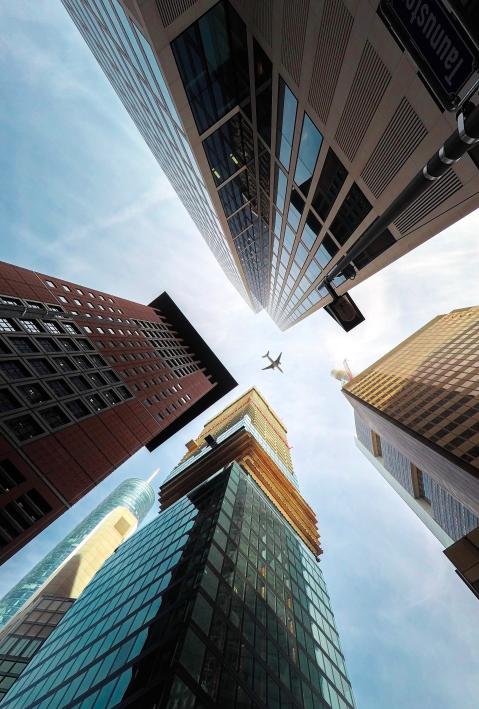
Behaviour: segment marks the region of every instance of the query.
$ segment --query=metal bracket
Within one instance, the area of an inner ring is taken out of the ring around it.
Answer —
[[[479,142],[479,137],[477,138],[470,136],[466,133],[465,128],[464,114],[460,113],[457,118],[457,128],[459,137],[461,141],[469,145]]]

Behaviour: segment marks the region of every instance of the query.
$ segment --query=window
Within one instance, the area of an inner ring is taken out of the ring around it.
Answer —
[[[47,376],[53,373],[55,373],[55,369],[52,365],[47,359],[43,358],[36,358],[31,360],[30,358],[29,363],[36,373],[41,376]]]
[[[86,406],[80,399],[70,401],[66,402],[65,405],[72,415],[77,419],[82,418],[91,414],[90,410]]]
[[[82,355],[80,356],[76,357],[75,356],[74,361],[78,367],[79,366],[82,369],[91,369],[92,365],[88,358]]]
[[[63,323],[63,327],[65,331],[69,334],[73,335],[80,334],[79,330],[76,326],[71,323]]]
[[[57,344],[52,338],[46,337],[38,338],[36,340],[43,350],[47,352],[58,352],[60,348]]]
[[[68,304],[68,302],[67,298],[61,295],[59,296],[58,297],[59,301],[66,304],[67,302]]]
[[[107,366],[107,364],[104,359],[100,355],[96,354],[92,354],[90,357],[91,359],[97,367],[103,367]]]
[[[54,379],[56,380],[51,380],[47,382],[48,385],[55,395],[59,397],[67,396],[73,393],[72,388],[67,384],[65,380],[61,379]]]
[[[56,287],[54,283],[52,281],[48,280],[46,281],[45,282],[45,283],[48,287],[53,288],[55,288]]]
[[[62,349],[66,351],[70,351],[73,352],[78,351],[78,347],[76,343],[72,340],[64,338],[58,340],[59,344],[60,344]]]
[[[9,332],[14,332],[19,329],[18,328],[13,321],[7,318],[0,318],[0,332],[8,333]]]
[[[104,334],[104,330],[100,327],[97,327],[96,330],[98,333],[103,334]]]
[[[339,249],[333,240],[329,235],[325,235],[321,243],[316,252],[315,256],[316,258],[323,268],[328,264],[331,259],[335,256]]]
[[[20,320],[21,324],[26,331],[30,333],[34,334],[42,332],[42,330],[38,323],[34,321],[28,320]]]
[[[70,288],[66,284],[62,284],[63,291],[64,289],[66,292],[70,292]]]
[[[65,371],[74,371],[76,368],[70,359],[66,357],[56,357],[55,361],[60,370]]]
[[[7,389],[0,389],[0,412],[2,413],[14,410],[20,408],[22,406],[16,397]]]
[[[24,477],[13,463],[8,459],[4,459],[0,461],[0,491],[4,493],[19,485],[26,480]]]
[[[218,192],[226,217],[228,217],[234,212],[244,206],[246,202],[256,198],[256,187],[254,178],[249,170],[244,170],[233,178],[224,186]]]
[[[48,401],[51,398],[44,388],[40,384],[32,383],[34,384],[23,385],[18,387],[19,391],[30,404],[34,405]]]
[[[53,334],[57,334],[62,332],[58,324],[54,322],[50,322],[44,321],[44,325],[47,331]]]
[[[6,420],[5,423],[6,427],[14,434],[19,441],[24,441],[32,438],[45,432],[38,422],[30,415],[24,415],[12,419]]]
[[[96,394],[92,394],[92,395],[87,397],[88,402],[90,403],[95,411],[99,411],[107,407],[107,405],[100,395]]]
[[[297,105],[297,101],[295,97],[281,77],[279,78],[277,134],[276,145],[276,155],[284,167],[289,170],[290,161],[296,116]]]
[[[0,362],[0,372],[8,379],[20,379],[30,377],[32,376],[25,366],[17,360],[8,360],[6,361]]]
[[[344,183],[348,173],[333,151],[329,149],[323,165],[316,190],[312,201],[312,205],[322,220],[326,219]]]
[[[94,305],[89,301],[87,301],[86,306],[91,309],[95,308],[94,307]]]
[[[365,218],[371,209],[371,205],[357,185],[354,182],[340,207],[336,216],[331,225],[330,229],[333,235],[340,244],[344,245],[348,239]]]
[[[289,207],[288,212],[287,220],[294,230],[297,230],[301,217],[304,206],[304,201],[296,190],[292,190],[291,195],[291,199]]]
[[[76,386],[78,390],[83,391],[92,390],[92,384],[83,376],[79,375],[71,377],[70,381]]]
[[[235,106],[243,104],[249,99],[249,80],[248,57],[245,25],[230,5],[225,3],[218,3],[195,22],[173,41],[171,45],[181,78],[198,131],[201,135]]]
[[[265,53],[253,38],[254,60],[255,90],[256,96],[256,112],[258,133],[269,147],[271,141],[272,98],[272,66],[271,62]]]
[[[55,429],[63,426],[72,421],[69,418],[63,411],[59,406],[53,406],[46,409],[41,410],[39,413],[48,424],[51,428]]]
[[[120,398],[114,390],[110,389],[105,392],[103,392],[103,394],[108,402],[113,405],[118,403],[122,400]]]
[[[216,186],[220,184],[254,158],[252,132],[250,127],[238,113],[203,141],[203,145]]]
[[[301,190],[303,194],[307,196],[311,184],[311,180],[316,164],[323,138],[323,136],[305,112],[304,116],[294,180]]]
[[[94,349],[90,342],[86,339],[77,339],[76,342],[80,349],[86,351],[90,351]]]
[[[106,382],[104,378],[98,373],[95,372],[87,376],[93,384],[98,387],[103,386],[107,383]]]
[[[83,291],[81,289],[77,288],[75,290],[77,291],[75,292],[81,295],[83,295]]]
[[[352,263],[358,270],[363,268],[370,263],[381,254],[397,242],[396,241],[391,233],[388,229],[385,229],[371,244],[356,257]]]
[[[39,351],[35,345],[30,338],[22,337],[17,337],[15,338],[10,338],[10,341],[17,350],[18,351],[24,353],[35,353]]]
[[[125,386],[121,386],[116,389],[116,391],[121,395],[122,399],[127,399],[132,398],[132,395]]]

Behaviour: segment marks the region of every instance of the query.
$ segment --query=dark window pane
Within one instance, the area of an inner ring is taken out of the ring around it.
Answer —
[[[62,338],[58,340],[63,350],[68,351],[78,351],[78,347],[74,341],[69,339],[64,339]]]
[[[20,441],[24,441],[34,437],[44,432],[44,430],[31,415],[24,415],[19,417],[5,421],[7,428],[11,430]]]
[[[74,376],[70,378],[70,380],[80,391],[84,391],[92,389],[93,385],[92,383],[88,381],[85,377],[81,376]]]
[[[319,178],[317,187],[312,201],[312,205],[322,219],[326,219],[337,196],[344,183],[348,173],[333,151],[329,149]]]
[[[249,80],[248,57],[245,25],[229,4],[219,2],[171,43],[178,69],[200,135],[236,105],[249,103]]]
[[[130,393],[126,387],[122,386],[120,387],[118,387],[117,390],[120,394],[123,399],[127,399],[132,398],[132,394]]]
[[[92,354],[90,357],[96,367],[103,367],[107,366],[107,364],[104,359],[100,355],[96,354]]]
[[[91,412],[81,400],[77,399],[78,400],[69,401],[65,403],[65,405],[75,418],[79,419],[91,414]]]
[[[58,428],[70,422],[70,420],[60,407],[56,406],[52,406],[39,412],[45,421],[53,428]]]
[[[21,408],[21,404],[15,396],[7,389],[0,389],[0,412],[6,412],[20,408]]]
[[[108,390],[102,393],[110,404],[116,404],[120,402],[121,400],[117,393],[113,390]]]
[[[11,352],[11,350],[1,338],[0,340],[0,354],[10,354]]]
[[[93,350],[94,348],[91,344],[87,339],[77,339],[76,342],[78,344],[79,348],[86,351],[89,350]]]
[[[102,373],[106,379],[109,383],[115,383],[120,381],[118,375],[117,377],[116,373],[111,370],[109,370]]]
[[[16,360],[8,360],[0,363],[0,371],[6,378],[14,380],[15,379],[20,379],[30,377],[32,376],[23,364]]]
[[[47,360],[43,358],[37,358],[33,359],[29,359],[29,363],[38,375],[43,376],[48,376],[56,371],[52,364]]]
[[[55,395],[60,397],[67,396],[73,393],[72,388],[67,384],[65,380],[61,379],[49,380],[51,381],[46,382],[51,389],[55,394]]]
[[[43,338],[37,338],[37,343],[41,346],[44,351],[49,352],[55,352],[59,351],[59,347],[55,341],[51,338],[45,337]]]
[[[25,477],[20,472],[14,464],[8,459],[3,459],[0,463],[0,491],[4,492],[8,492],[9,490],[25,481]]]
[[[271,142],[272,97],[272,66],[271,62],[256,40],[253,40],[254,54],[255,89],[256,95],[256,109],[257,125],[259,134],[269,146]]]
[[[10,341],[13,345],[17,351],[24,353],[34,353],[39,351],[31,339],[27,337],[16,337],[14,338],[10,338]]]
[[[245,170],[232,179],[224,186],[218,192],[225,214],[227,217],[239,209],[252,199],[256,199],[256,186],[250,170]]]
[[[38,384],[34,383],[33,384],[23,385],[18,387],[19,390],[29,403],[33,405],[41,403],[47,401],[51,398],[47,393],[43,387]]]
[[[390,231],[386,229],[383,233],[378,236],[353,262],[354,266],[358,269],[362,269],[390,247],[391,246],[396,243],[396,241]]]
[[[106,408],[107,405],[103,399],[97,394],[91,394],[93,395],[87,397],[88,402],[90,403],[95,411],[99,411],[105,408]]]
[[[216,185],[220,184],[253,159],[252,131],[250,127],[240,115],[236,114],[207,138],[202,142]]]
[[[283,80],[279,77],[277,135],[276,142],[276,155],[285,168],[289,171],[292,144],[296,117],[297,101],[295,97]]]
[[[104,386],[106,383],[105,379],[98,373],[95,372],[87,376],[93,382],[95,386]]]
[[[345,244],[347,240],[367,215],[371,209],[371,205],[357,185],[353,184],[339,209],[337,214],[331,225],[330,229],[333,235],[341,245]]]
[[[59,358],[55,358],[55,362],[61,371],[74,371],[76,368],[70,359],[66,357],[57,357]]]
[[[235,214],[229,219],[228,223],[231,233],[233,237],[237,236],[246,229],[252,225],[256,218],[251,209],[250,205],[246,205],[246,206]]]

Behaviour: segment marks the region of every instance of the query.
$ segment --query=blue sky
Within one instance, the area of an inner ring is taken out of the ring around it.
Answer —
[[[478,216],[472,215],[354,289],[353,295],[368,320],[347,336],[322,312],[282,334],[266,314],[253,315],[228,282],[58,0],[4,0],[0,5],[0,214],[2,227],[0,258],[141,302],[147,302],[166,289],[239,381],[239,388],[152,454],[141,451],[1,568],[1,596],[121,480],[134,475],[145,477],[159,465],[164,476],[183,454],[185,442],[197,433],[207,418],[255,383],[287,424],[294,462],[303,493],[317,511],[324,552],[322,562],[358,706],[363,709],[476,709],[477,702],[479,603],[455,575],[439,544],[354,447],[352,411],[328,372],[347,357],[353,370],[360,371],[435,315],[477,303]],[[285,375],[261,371],[260,353],[283,351]]]

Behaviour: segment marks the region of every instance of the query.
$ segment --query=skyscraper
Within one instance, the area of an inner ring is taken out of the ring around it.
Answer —
[[[83,520],[0,600],[0,665],[0,701],[34,655],[109,556],[133,533],[155,503],[154,491],[149,481],[138,479],[130,479],[124,481]]]
[[[160,488],[161,514],[129,540],[106,563],[27,668],[5,700],[4,707],[74,706],[129,707],[265,707],[352,708],[353,699],[330,603],[318,561],[319,548],[314,513],[299,493],[286,439],[286,429],[258,392],[252,389],[209,422],[198,439],[188,444],[188,452]]]
[[[231,389],[236,382],[165,292],[147,306],[66,281],[0,262],[0,490],[0,562],[4,561],[141,447],[152,450]]]
[[[394,3],[296,0],[211,0],[176,2],[169,0],[62,0],[66,8],[205,238],[236,285],[241,281],[255,307],[266,309],[283,330],[332,301],[326,289],[317,290],[325,275],[371,223],[380,215],[457,126],[454,112],[448,112],[474,83],[477,72],[454,69],[456,83],[453,88],[451,57],[447,54],[449,88],[445,94],[410,48],[406,53],[399,25],[389,10]],[[418,198],[354,261],[355,285],[478,207],[479,159],[477,147]],[[477,37],[463,28],[473,24],[468,11],[458,9],[463,25],[456,23],[449,10],[434,31],[433,62],[449,50],[444,45],[445,21],[452,26],[467,56],[477,55]],[[340,275],[332,282],[340,295],[349,290],[354,283]],[[421,42],[427,55],[427,37]],[[433,31],[428,18],[427,36]]]
[[[479,307],[469,307],[438,316],[344,386],[343,392],[355,411],[357,442],[360,449],[442,543],[446,547],[468,535],[479,525]],[[466,580],[479,589],[479,549],[468,554],[468,568],[476,563],[475,576]],[[470,560],[475,552],[476,562]],[[451,557],[452,549],[446,554]]]

